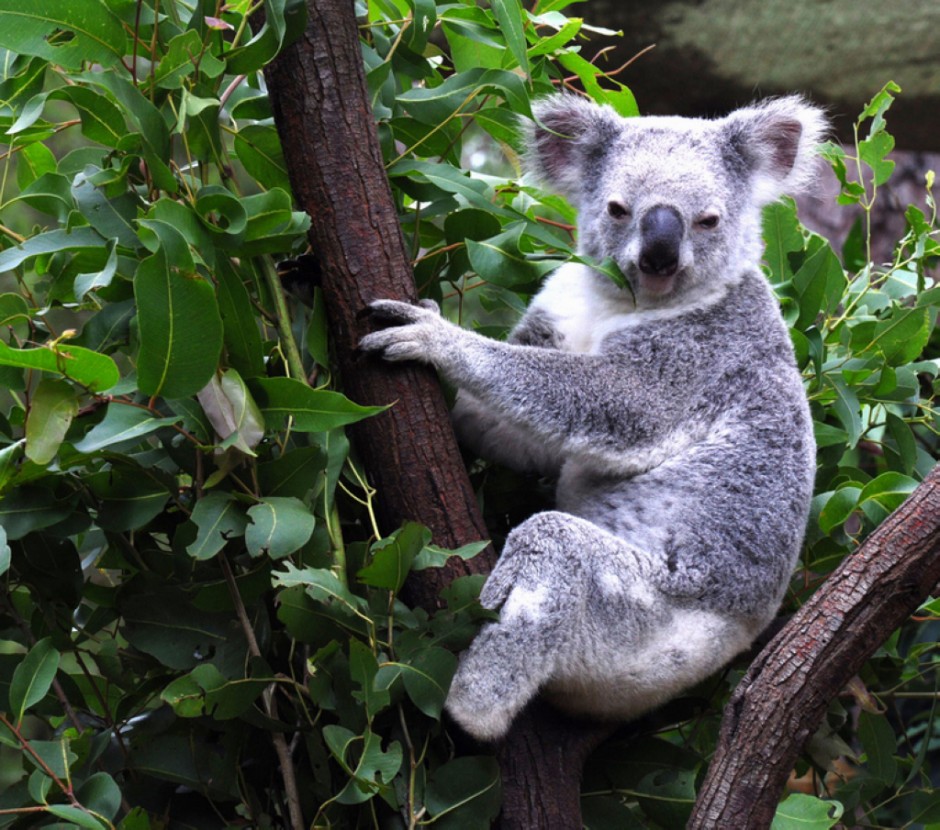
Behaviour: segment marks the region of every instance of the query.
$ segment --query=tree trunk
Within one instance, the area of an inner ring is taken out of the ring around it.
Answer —
[[[437,544],[451,548],[487,536],[450,424],[447,409],[432,371],[412,364],[389,364],[358,358],[357,343],[369,328],[363,310],[375,298],[415,300],[413,276],[383,165],[364,76],[352,0],[308,0],[309,21],[305,34],[266,68],[266,79],[295,199],[312,218],[310,241],[319,267],[335,353],[345,394],[361,404],[395,404],[385,413],[353,426],[351,435],[371,482],[377,487],[382,530],[391,530],[410,518],[430,526]],[[524,714],[498,752],[503,780],[504,809],[501,827],[510,830],[575,830],[581,827],[579,795],[580,772],[587,753],[605,733],[571,722],[541,704]],[[494,558],[491,551],[465,563],[458,560],[441,569],[428,569],[412,576],[406,586],[409,601],[427,608],[435,607],[440,589],[462,573],[490,571]]]
[[[808,738],[819,728],[830,701],[843,689],[871,655],[930,594],[940,579],[940,468],[938,464],[902,506],[883,523],[852,556],[846,559],[761,653],[735,691],[725,711],[717,748],[687,828],[706,830],[719,827],[753,830],[770,827],[785,782]]]
[[[369,330],[366,305],[378,297],[415,301],[412,271],[383,164],[371,108],[368,102],[357,29],[351,0],[318,0],[308,3],[309,24],[303,37],[265,69],[271,100],[295,199],[313,219],[309,239],[319,267],[333,346],[345,393],[358,404],[392,405],[388,411],[352,427],[350,433],[379,497],[377,504],[382,531],[391,531],[407,520],[418,520],[431,528],[436,543],[450,549],[488,536],[461,458],[433,370],[413,364],[391,365],[358,356],[358,340]],[[467,562],[455,559],[445,569],[427,569],[409,583],[411,601],[428,609],[437,605],[439,590],[460,574],[489,571],[494,560],[491,550]]]

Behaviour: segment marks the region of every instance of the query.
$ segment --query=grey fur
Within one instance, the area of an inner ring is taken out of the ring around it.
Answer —
[[[387,300],[371,304],[375,314],[397,325],[364,337],[362,347],[390,359],[428,361],[460,390],[454,421],[463,439],[483,454],[515,467],[558,475],[557,510],[537,514],[513,530],[480,598],[485,607],[500,609],[500,621],[486,624],[460,661],[446,707],[465,729],[483,740],[501,737],[515,715],[539,689],[564,710],[621,720],[642,714],[709,675],[749,645],[777,611],[802,541],[812,489],[815,451],[810,416],[786,327],[759,267],[761,206],[809,179],[824,121],[820,111],[796,97],[768,101],[715,121],[674,118],[622,119],[607,109],[563,94],[540,102],[529,138],[529,169],[578,205],[581,251],[598,259],[613,256],[630,283],[632,294],[586,266],[567,264],[553,274],[505,344],[449,324],[433,311]]]

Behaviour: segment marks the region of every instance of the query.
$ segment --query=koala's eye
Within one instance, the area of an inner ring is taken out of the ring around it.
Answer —
[[[630,217],[630,210],[622,203],[615,200],[608,201],[607,209],[610,216],[615,219],[622,219]]]
[[[719,223],[719,216],[716,214],[705,214],[699,218],[697,223],[698,227],[707,230],[714,229]]]

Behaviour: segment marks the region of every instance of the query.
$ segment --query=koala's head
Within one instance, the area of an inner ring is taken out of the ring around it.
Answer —
[[[672,117],[622,118],[611,109],[564,93],[541,100],[532,108],[535,120],[528,137],[527,165],[545,184],[566,196],[579,211],[579,245],[582,253],[599,260],[612,256],[628,279],[640,306],[670,305],[719,282],[737,281],[742,269],[759,261],[761,207],[787,193],[795,193],[814,175],[816,147],[827,126],[822,111],[796,96],[774,99],[738,110],[719,120]]]

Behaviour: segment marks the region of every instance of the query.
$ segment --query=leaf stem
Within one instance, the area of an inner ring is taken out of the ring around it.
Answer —
[[[290,375],[296,379],[306,383],[302,358],[290,325],[290,315],[284,290],[276,271],[268,259],[264,257],[260,266],[274,303],[277,329]]]

